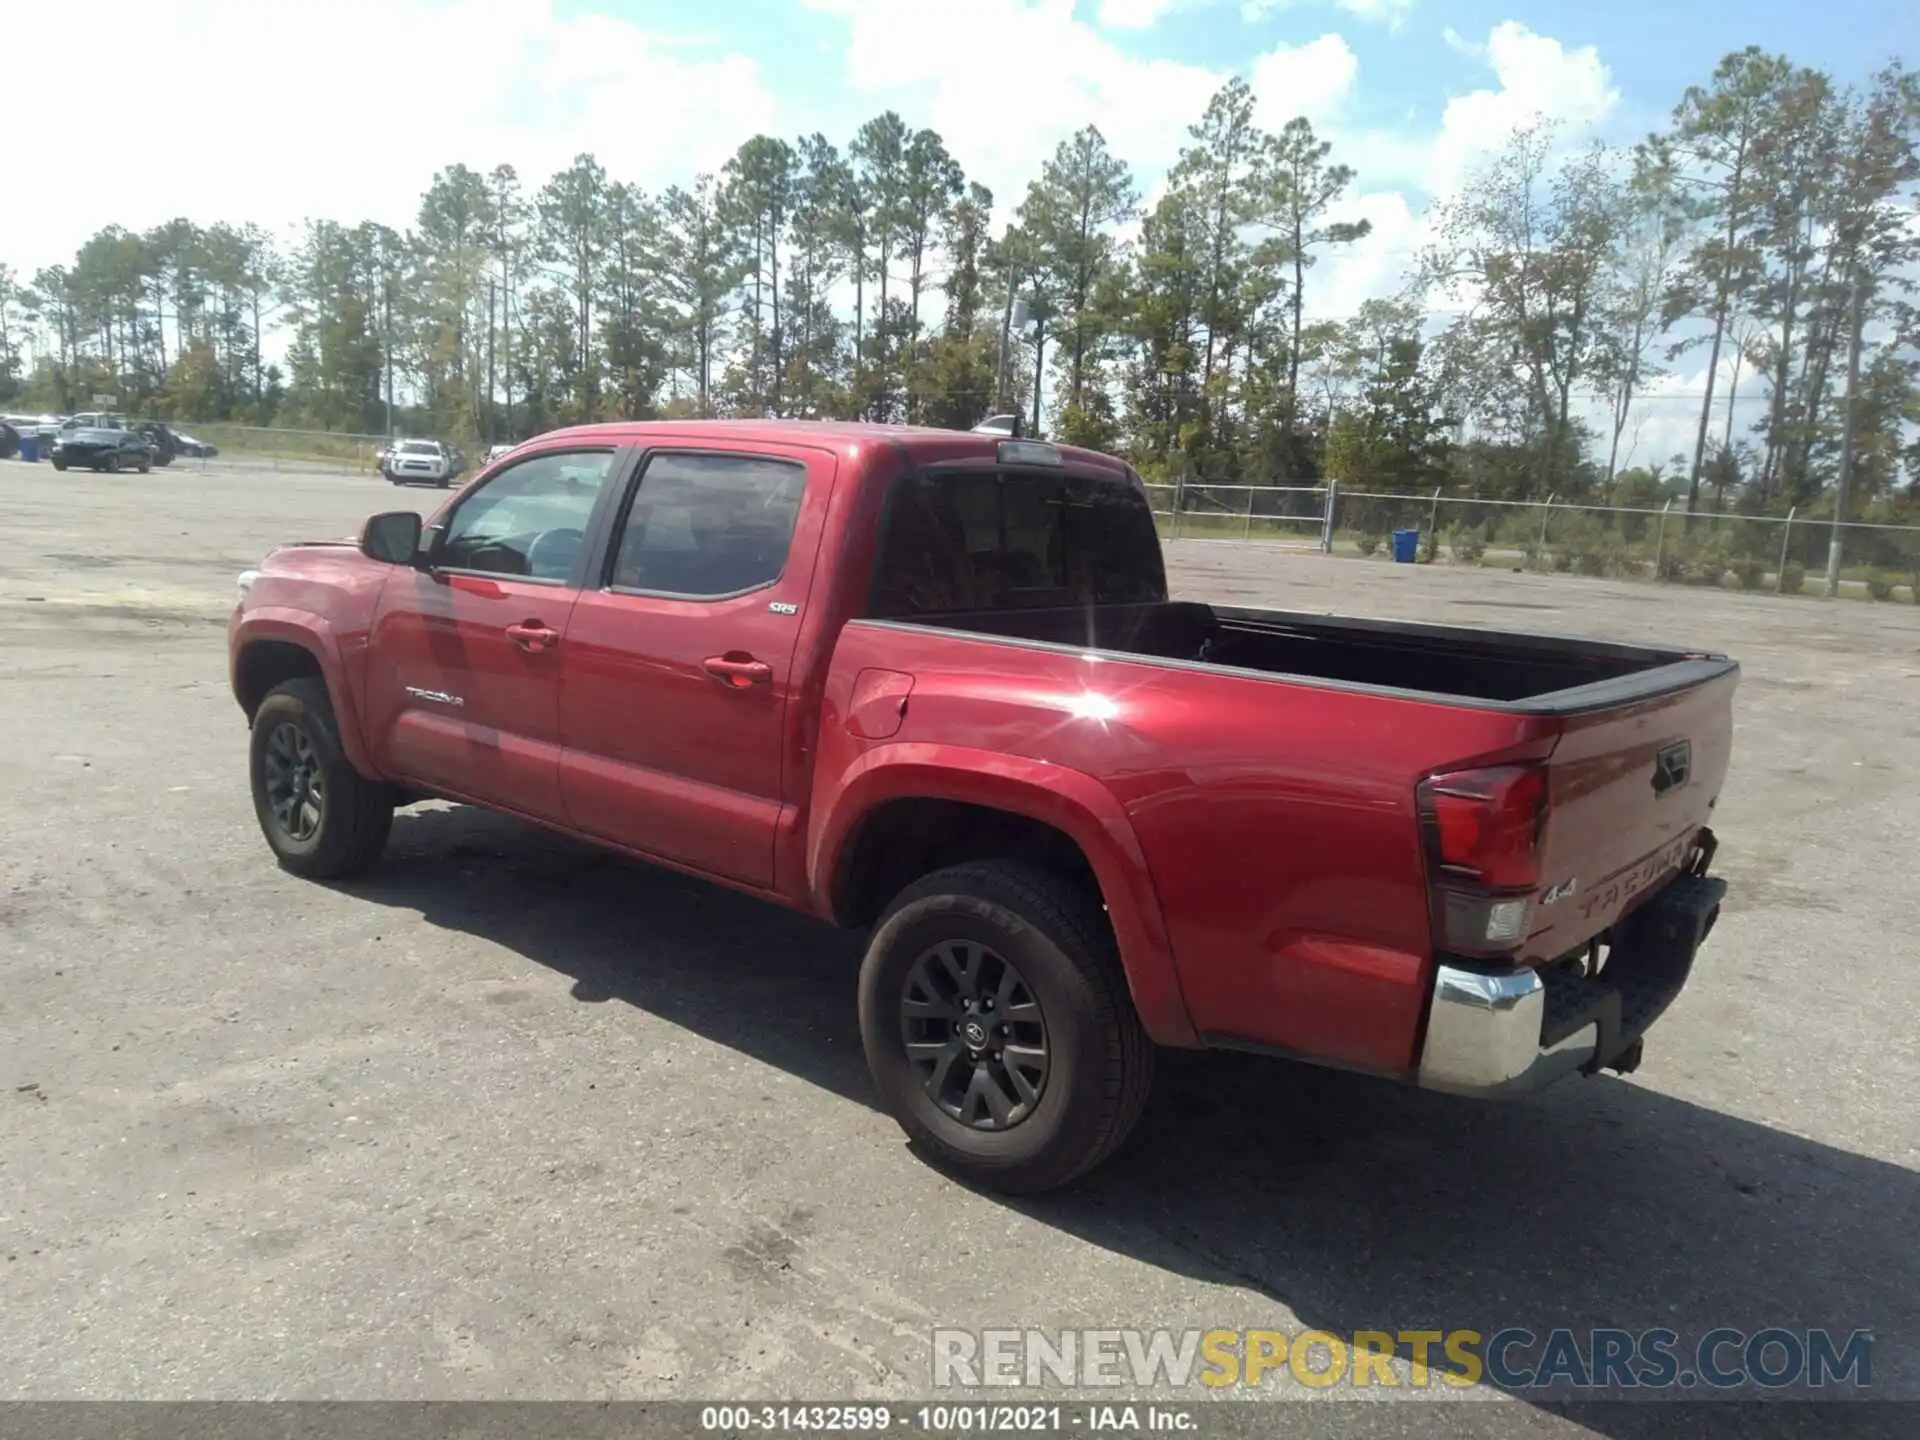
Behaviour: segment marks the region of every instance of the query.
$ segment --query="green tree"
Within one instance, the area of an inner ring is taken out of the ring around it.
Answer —
[[[590,154],[581,154],[564,170],[549,179],[535,200],[539,239],[538,255],[574,305],[571,328],[577,351],[571,367],[573,390],[567,418],[576,422],[600,419],[601,360],[592,341],[595,333],[595,301],[609,244],[608,181],[604,169]]]
[[[1120,247],[1112,230],[1133,218],[1138,194],[1126,163],[1111,153],[1100,130],[1089,125],[1061,143],[1029,190],[1021,212],[1035,242],[1045,290],[1059,309],[1054,325],[1055,342],[1066,352],[1064,398],[1068,412],[1084,411],[1088,407],[1089,355],[1104,325],[1094,303],[1096,295],[1116,269]]]
[[[690,189],[671,187],[662,200],[663,221],[659,264],[671,362],[692,376],[697,414],[714,415],[714,370],[728,345],[732,300],[744,270],[736,235],[726,223],[714,177],[701,174]]]
[[[1291,437],[1299,416],[1299,381],[1303,350],[1306,270],[1316,262],[1316,251],[1326,247],[1352,244],[1372,233],[1370,220],[1328,221],[1327,212],[1343,197],[1355,179],[1351,167],[1328,163],[1332,144],[1318,138],[1306,117],[1296,117],[1283,127],[1274,144],[1262,182],[1261,206],[1265,223],[1276,232],[1282,244],[1281,255],[1292,271],[1288,297],[1291,324],[1286,350],[1283,428]]]

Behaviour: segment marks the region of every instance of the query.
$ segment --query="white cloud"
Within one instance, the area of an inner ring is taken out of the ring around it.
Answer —
[[[1398,30],[1414,6],[1414,0],[1336,0],[1337,7],[1365,22],[1382,25],[1394,30]]]
[[[1098,15],[1099,24],[1106,29],[1137,31],[1151,29],[1179,0],[1100,0]]]
[[[1330,0],[1335,7],[1366,23],[1384,26],[1392,31],[1398,31],[1414,7],[1415,0]],[[1260,23],[1272,14],[1316,2],[1316,0],[1241,0],[1240,13],[1243,21],[1250,24]]]
[[[1570,50],[1555,39],[1534,33],[1518,22],[1509,20],[1494,26],[1485,45],[1485,59],[1498,84],[1449,99],[1443,113],[1439,134],[1432,146],[1427,188],[1441,194],[1457,186],[1473,168],[1504,145],[1515,130],[1538,119],[1560,122],[1571,135],[1593,128],[1608,118],[1620,101],[1607,66],[1592,45]]]
[[[1255,119],[1263,128],[1276,132],[1289,120],[1302,114],[1319,127],[1335,115],[1354,92],[1359,70],[1358,58],[1341,35],[1330,32],[1300,46],[1281,44],[1252,62],[1249,81],[1255,97]]]
[[[61,188],[59,205],[8,206],[5,257],[22,270],[68,261],[77,242],[109,222],[140,230],[185,212],[199,222],[253,220],[279,231],[308,215],[408,225],[431,173],[457,161],[484,170],[504,160],[533,185],[589,149],[619,178],[656,186],[717,165],[756,130],[779,127],[777,108],[753,61],[644,31],[610,15],[567,15],[555,0],[329,0],[324,7],[292,0],[100,0],[87,11],[87,29],[111,36],[114,52],[135,57],[149,89],[124,103],[78,93],[64,64],[14,65],[7,79],[13,116],[47,118],[59,165],[86,157],[110,169],[112,185]],[[26,6],[7,23],[12,54],[53,56],[72,48],[72,17],[55,5]]]
[[[934,127],[971,175],[993,188],[1000,216],[1009,214],[1060,141],[1087,124],[1098,126],[1112,150],[1145,178],[1171,164],[1212,94],[1228,78],[1204,67],[1131,55],[1075,15],[1072,0],[804,0],[808,8],[838,17],[846,26],[845,72],[847,83],[871,106],[896,105],[910,124]]]

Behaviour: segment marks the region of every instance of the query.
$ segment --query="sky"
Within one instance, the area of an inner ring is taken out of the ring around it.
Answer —
[[[1695,0],[1686,8],[1631,0],[1079,0],[550,0],[92,0],[86,29],[137,64],[143,85],[119,90],[77,85],[67,64],[9,65],[5,92],[16,165],[38,150],[46,182],[31,205],[0,192],[0,259],[28,278],[110,222],[140,230],[182,214],[200,223],[253,220],[290,239],[305,216],[408,225],[433,171],[458,161],[482,170],[507,160],[533,188],[581,151],[593,151],[613,176],[656,189],[718,167],[749,135],[822,133],[843,146],[861,121],[887,107],[940,132],[970,177],[991,186],[1004,217],[1061,138],[1093,122],[1150,193],[1210,96],[1232,74],[1250,81],[1264,125],[1305,113],[1359,177],[1346,214],[1371,220],[1374,234],[1316,275],[1309,302],[1317,316],[1348,315],[1367,296],[1392,292],[1424,238],[1423,216],[1519,125],[1537,116],[1562,121],[1565,135],[1629,142],[1660,125],[1686,85],[1705,81],[1721,54],[1751,42],[1858,83],[1893,56],[1920,61],[1920,13],[1909,0]],[[11,55],[70,54],[72,16],[46,0],[16,0],[5,28]],[[86,182],[60,179],[71,165],[98,165]]]

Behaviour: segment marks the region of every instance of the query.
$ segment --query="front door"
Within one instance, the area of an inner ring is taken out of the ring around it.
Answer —
[[[783,804],[782,775],[794,651],[836,463],[830,453],[770,444],[746,454],[678,446],[646,455],[610,538],[608,566],[574,606],[564,646],[561,712],[563,802],[577,828],[717,876],[767,888],[772,885],[774,842]]]
[[[430,790],[548,820],[563,819],[558,787],[560,648],[583,578],[595,509],[609,493],[616,449],[544,451],[499,472],[464,496],[429,535],[425,568],[396,570],[384,586],[370,634],[366,709],[377,762],[386,773]]]

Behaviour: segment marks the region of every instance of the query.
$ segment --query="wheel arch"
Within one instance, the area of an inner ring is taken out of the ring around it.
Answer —
[[[970,859],[1019,858],[1089,881],[1107,912],[1136,1011],[1151,1038],[1162,1045],[1198,1046],[1178,982],[1170,946],[1143,853],[1123,809],[1107,788],[1088,775],[1042,762],[960,747],[902,744],[868,750],[833,790],[809,843],[808,871],[815,909],[844,925],[868,925],[898,891],[930,871]]]
[[[262,700],[278,685],[302,676],[317,678],[326,686],[342,751],[357,771],[371,779],[381,778],[367,751],[335,635],[324,618],[274,607],[256,607],[237,622],[230,649],[230,682],[233,693],[250,723]]]

